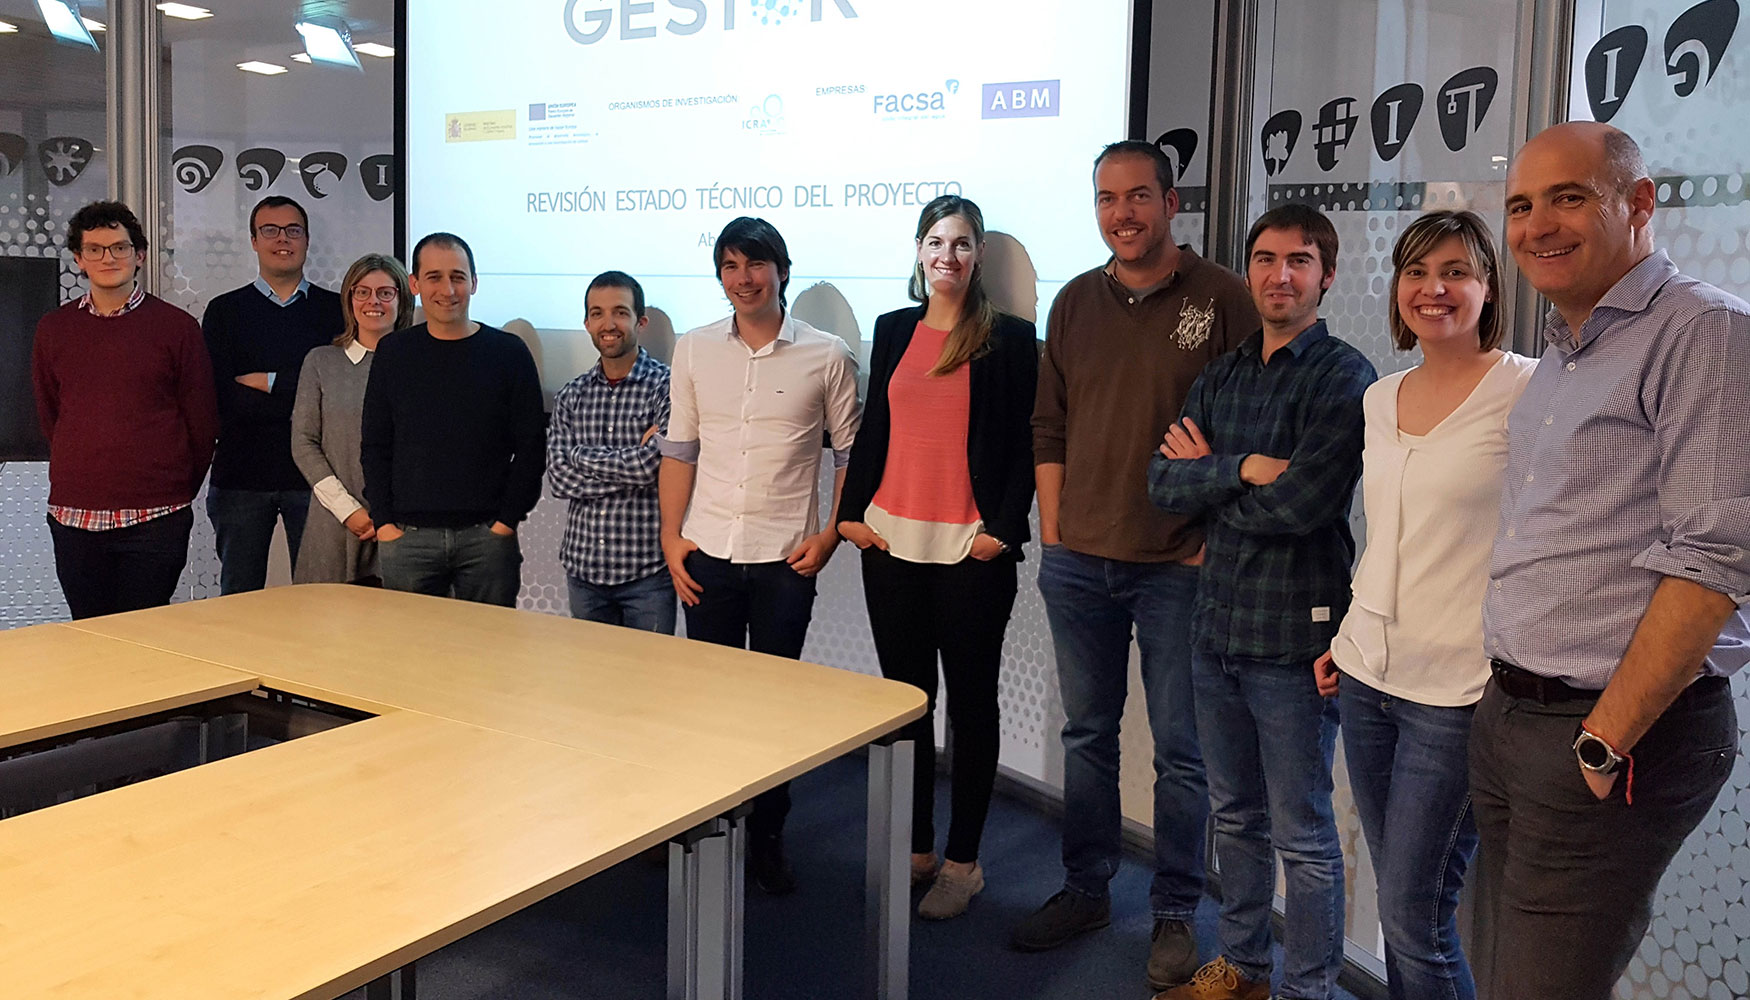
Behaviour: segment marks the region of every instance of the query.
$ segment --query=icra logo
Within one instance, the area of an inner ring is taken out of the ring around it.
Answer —
[[[653,39],[661,31],[676,35],[693,35],[711,23],[712,8],[706,0],[566,0],[563,9],[564,28],[570,38],[578,44],[589,45],[604,40],[616,25],[619,40]],[[829,6],[846,20],[859,17],[850,0],[745,0],[747,7],[745,19],[766,25],[777,25],[802,16],[805,10],[810,22],[820,22]],[[736,30],[738,9],[742,0],[722,0],[718,7],[721,30]],[[659,3],[671,16],[659,24],[657,9]]]
[[[1059,116],[1060,100],[1060,80],[1042,80],[1021,82],[983,84],[981,119],[1043,117]]]

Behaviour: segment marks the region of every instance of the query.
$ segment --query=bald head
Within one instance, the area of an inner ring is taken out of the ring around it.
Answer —
[[[1641,150],[1635,140],[1622,130],[1607,124],[1589,121],[1576,121],[1551,126],[1527,142],[1520,150],[1519,158],[1539,152],[1543,145],[1559,145],[1581,153],[1597,165],[1599,177],[1617,191],[1626,194],[1642,179],[1649,176]]]
[[[1507,243],[1530,282],[1565,314],[1575,330],[1595,305],[1626,272],[1652,252],[1651,218],[1655,207],[1655,192],[1637,144],[1621,130],[1597,122],[1572,122],[1550,127],[1527,142],[1515,158],[1507,178]]]

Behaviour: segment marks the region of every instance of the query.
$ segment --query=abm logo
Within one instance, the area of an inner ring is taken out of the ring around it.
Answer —
[[[575,43],[589,45],[604,40],[618,21],[618,37],[622,40],[655,38],[660,31],[655,10],[658,0],[566,0],[563,10],[564,29]],[[748,19],[767,25],[780,25],[791,19],[799,19],[806,9],[808,21],[821,22],[828,4],[845,20],[859,17],[850,0],[748,0]],[[659,25],[661,31],[677,35],[693,35],[710,23],[710,9],[706,0],[663,0],[663,5],[672,15]],[[738,0],[721,0],[719,20],[723,31],[736,30]]]
[[[982,92],[981,115],[982,119],[1054,117],[1060,114],[1060,80],[1048,80],[983,84]]]

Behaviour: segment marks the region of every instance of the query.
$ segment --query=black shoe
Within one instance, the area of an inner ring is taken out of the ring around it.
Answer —
[[[749,846],[748,861],[748,872],[754,883],[766,895],[779,896],[790,894],[797,889],[797,881],[791,868],[785,859],[781,836],[755,838]]]
[[[1019,951],[1035,952],[1053,949],[1086,932],[1108,926],[1110,922],[1110,899],[1105,897],[1095,898],[1064,888],[1016,926],[1011,935],[1010,945]]]
[[[1155,919],[1146,975],[1148,985],[1155,990],[1164,990],[1187,983],[1199,968],[1196,939],[1187,921],[1173,919]]]

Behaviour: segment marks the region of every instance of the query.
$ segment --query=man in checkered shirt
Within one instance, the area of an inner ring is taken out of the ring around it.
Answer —
[[[560,558],[568,577],[571,613],[576,618],[671,634],[676,623],[676,598],[659,542],[660,521],[657,494],[657,472],[661,458],[654,439],[668,424],[670,370],[638,346],[638,336],[647,325],[644,295],[639,282],[621,271],[606,271],[592,280],[585,295],[585,324],[601,361],[569,382],[556,394],[548,437],[548,478],[553,496],[570,502]]]

